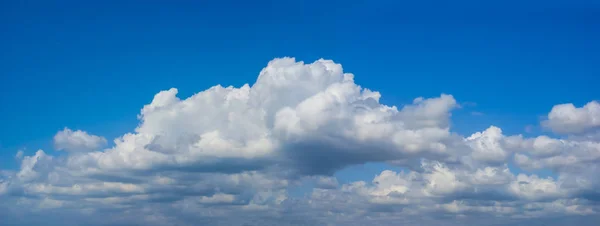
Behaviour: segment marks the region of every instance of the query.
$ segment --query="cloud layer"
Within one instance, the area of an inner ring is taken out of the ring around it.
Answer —
[[[55,149],[69,154],[52,156],[42,149],[30,156],[17,155],[22,167],[15,171],[0,171],[0,218],[5,219],[0,225],[68,224],[74,222],[90,225],[361,225],[375,223],[381,225],[459,225],[503,225],[536,222],[585,224],[598,218],[600,144],[597,134],[600,123],[600,105],[593,101],[579,108],[571,104],[560,104],[553,107],[542,125],[555,133],[536,137],[504,134],[501,128],[494,126],[470,135],[457,134],[450,128],[452,111],[460,106],[452,95],[443,94],[432,98],[417,97],[410,105],[388,106],[380,103],[381,94],[354,83],[354,75],[343,71],[342,66],[329,60],[319,60],[307,65],[292,58],[273,59],[260,73],[255,83],[237,88],[216,86],[184,99],[177,97],[178,90],[174,88],[159,92],[138,114],[140,124],[133,132],[122,135],[109,148],[105,138],[66,128],[54,136]],[[332,174],[349,166],[373,162],[385,163],[400,171],[384,170],[370,180],[340,184]],[[315,185],[305,196],[290,195],[290,189],[308,184]],[[37,221],[31,214],[47,220]]]

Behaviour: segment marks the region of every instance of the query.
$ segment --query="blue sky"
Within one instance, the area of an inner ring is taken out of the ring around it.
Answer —
[[[291,56],[309,62],[323,57],[343,64],[346,71],[356,74],[360,85],[383,93],[384,103],[400,106],[419,96],[434,96],[443,93],[453,94],[458,100],[477,104],[470,111],[482,112],[483,116],[455,129],[469,133],[496,124],[511,132],[520,133],[526,125],[534,125],[554,104],[571,102],[581,105],[600,96],[592,91],[598,84],[600,69],[598,65],[599,57],[598,5],[590,1],[577,2],[550,1],[491,3],[465,2],[454,4],[431,1],[416,3],[389,1],[318,2],[258,1],[251,4],[232,1],[172,4],[109,1],[105,3],[78,2],[26,2],[3,2],[0,25],[4,35],[0,36],[1,59],[1,104],[0,153],[4,164],[10,164],[17,149],[25,148],[29,152],[51,146],[51,134],[64,127],[83,129],[112,138],[135,128],[140,107],[148,103],[152,95],[160,90],[177,87],[181,96],[187,96],[217,84],[238,86],[253,82],[264,63],[275,57]],[[454,120],[461,120],[460,111]]]
[[[52,137],[65,127],[106,137],[110,147],[113,139],[133,130],[140,123],[136,117],[144,105],[150,103],[154,94],[175,87],[179,90],[178,96],[183,99],[217,84],[238,86],[254,83],[260,70],[273,58],[289,56],[310,63],[321,58],[330,59],[343,65],[344,71],[355,74],[357,85],[381,92],[383,104],[399,106],[410,104],[415,97],[435,97],[443,93],[452,94],[463,107],[452,113],[452,130],[465,136],[493,125],[499,126],[507,134],[550,134],[538,125],[556,104],[572,103],[579,107],[593,100],[599,100],[600,68],[600,4],[592,1],[504,1],[500,3],[428,1],[415,2],[393,1],[227,1],[182,1],[177,4],[154,1],[59,1],[1,1],[0,6],[0,121],[0,169],[16,169],[20,166],[13,156],[19,150],[25,150],[25,155],[33,155],[38,148],[59,156],[65,153],[53,151]],[[351,170],[339,177],[370,181],[381,169],[377,166],[372,170]],[[526,132],[524,127],[532,125],[534,131]]]

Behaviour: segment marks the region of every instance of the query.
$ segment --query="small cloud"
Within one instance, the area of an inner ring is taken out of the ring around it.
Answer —
[[[471,115],[476,116],[480,116],[484,115],[484,113],[475,111],[471,112]]]
[[[90,134],[84,131],[78,130],[74,131],[68,128],[64,128],[64,130],[58,132],[54,137],[54,145],[57,150],[67,151],[72,152],[84,152],[97,150],[106,145],[107,143],[106,138]]]
[[[20,160],[21,159],[22,159],[24,155],[24,151],[22,150],[18,150],[15,156],[15,158]]]
[[[541,126],[549,129],[553,132],[559,134],[582,134],[600,129],[600,106],[600,102],[596,101],[592,101],[580,107],[575,106],[573,103],[559,104],[554,106],[548,114],[547,119],[541,122]]]

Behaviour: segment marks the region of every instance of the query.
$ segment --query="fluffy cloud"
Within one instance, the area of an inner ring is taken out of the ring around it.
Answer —
[[[6,224],[40,224],[34,220],[17,217],[35,214],[62,219],[79,219],[89,225],[117,224],[170,225],[219,224],[228,225],[363,225],[368,221],[383,225],[396,225],[398,221],[411,225],[491,225],[490,216],[499,224],[548,219],[553,216],[588,218],[597,216],[600,182],[595,175],[599,174],[600,143],[585,136],[555,138],[547,136],[529,137],[506,135],[496,125],[468,136],[454,133],[450,128],[452,111],[459,106],[453,96],[445,94],[429,98],[419,97],[404,106],[390,106],[380,103],[381,94],[354,83],[354,75],[344,72],[341,66],[327,59],[305,64],[290,57],[272,60],[260,73],[255,83],[237,88],[216,86],[181,100],[175,88],[159,92],[140,112],[138,128],[114,140],[114,145],[104,149],[106,138],[66,128],[54,136],[55,148],[69,153],[53,156],[40,149],[32,156],[17,155],[22,165],[17,171],[0,171],[0,218],[8,220]],[[581,109],[566,104],[555,106],[542,124],[559,133],[582,134],[597,128],[598,103],[591,102]],[[339,182],[334,173],[346,167],[370,162],[391,163],[402,170],[384,170],[369,181]],[[305,186],[310,192],[306,195],[291,195],[290,189]],[[553,171],[552,177],[536,175],[537,170]]]
[[[54,145],[57,150],[61,150],[71,152],[81,152],[94,151],[99,149],[103,147],[107,142],[105,138],[103,137],[88,134],[87,132],[79,130],[73,131],[65,127],[64,130],[58,132],[54,137]]]
[[[328,60],[320,60],[308,65],[290,58],[272,60],[261,72],[255,84],[243,86],[239,88],[216,86],[182,100],[177,97],[178,90],[173,88],[156,94],[151,103],[143,107],[139,116],[141,123],[134,133],[127,134],[116,140],[116,145],[110,149],[73,157],[68,161],[74,166],[96,171],[131,169],[136,170],[147,170],[161,168],[203,171],[239,171],[260,169],[274,162],[285,162],[289,169],[300,175],[328,175],[348,165],[376,161],[393,160],[426,156],[441,158],[452,154],[450,145],[458,138],[449,133],[448,123],[450,111],[457,106],[453,96],[445,95],[432,99],[416,98],[414,103],[399,110],[379,103],[380,94],[354,84],[353,74],[343,73],[340,65]],[[56,137],[77,133],[79,137],[93,137],[78,131],[74,133],[67,130]]]
[[[567,134],[576,133],[574,134],[587,132],[598,129],[600,126],[600,104],[596,101],[592,101],[580,108],[575,107],[572,103],[556,105],[554,106],[548,115],[548,119],[541,124],[557,133]]]
[[[471,147],[473,151],[472,156],[474,160],[490,163],[504,163],[508,156],[508,152],[503,148],[500,142],[503,140],[503,136],[502,131],[499,127],[492,126],[482,132],[478,132],[466,138],[466,141]]]

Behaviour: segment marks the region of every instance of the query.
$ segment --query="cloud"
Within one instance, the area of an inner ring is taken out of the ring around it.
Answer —
[[[561,179],[543,178],[523,174],[513,175],[506,166],[498,167],[486,167],[482,169],[471,170],[461,166],[455,168],[439,162],[422,162],[423,172],[397,172],[386,170],[373,178],[372,182],[361,181],[345,184],[338,190],[314,189],[310,203],[314,206],[336,211],[331,213],[330,218],[343,217],[355,222],[365,218],[372,219],[389,219],[383,225],[392,225],[397,220],[416,221],[415,225],[425,222],[423,217],[431,220],[427,225],[447,224],[452,225],[462,225],[466,223],[481,225],[511,225],[515,223],[510,221],[525,222],[530,218],[541,220],[558,216],[565,218],[572,216],[580,217],[597,215],[597,204],[573,196],[574,192]],[[356,211],[356,207],[364,211]],[[487,222],[481,220],[488,217]]]
[[[15,158],[19,160],[23,158],[24,156],[24,151],[22,150],[18,150],[16,154],[15,153]]]
[[[481,116],[485,115],[483,112],[473,111],[471,113],[472,116]]]
[[[451,95],[429,98],[416,98],[413,103],[399,109],[379,103],[380,94],[355,84],[352,74],[344,73],[340,65],[328,60],[319,60],[311,64],[295,61],[292,57],[272,60],[252,86],[246,84],[239,88],[216,86],[184,99],[177,98],[178,90],[174,88],[159,92],[149,104],[143,107],[139,116],[141,122],[134,133],[126,134],[115,140],[116,145],[105,151],[71,157],[69,162],[89,170],[101,171],[121,169],[139,170],[164,169],[206,171],[219,171],[228,170],[239,171],[260,169],[276,162],[285,162],[294,173],[301,175],[330,175],[337,170],[349,165],[377,161],[411,158],[421,155],[442,156],[449,155],[448,145],[456,139],[449,131],[448,116],[457,103]],[[87,137],[84,132],[65,130],[56,137]],[[88,142],[70,142],[79,144]]]
[[[64,130],[58,132],[54,137],[54,146],[57,150],[61,150],[69,152],[82,152],[95,151],[103,147],[107,142],[105,138],[93,135],[91,135],[84,131],[79,130],[73,131],[68,128],[64,128]]]
[[[23,158],[20,171],[16,174],[17,178],[21,181],[25,181],[26,182],[30,181],[35,180],[41,177],[43,173],[45,173],[49,170],[52,160],[52,156],[48,156],[43,150],[38,150],[34,156],[27,156]]]
[[[591,131],[600,128],[600,104],[596,101],[591,101],[582,107],[578,108],[573,105],[572,103],[555,105],[548,115],[548,119],[542,122],[543,126],[552,130],[553,132],[561,134],[577,134]]]
[[[318,177],[316,187],[323,189],[334,189],[338,187],[339,185],[339,183],[335,177]]]
[[[478,132],[466,138],[466,143],[473,149],[472,158],[476,160],[489,163],[504,163],[509,153],[502,147],[501,142],[504,137],[500,128],[492,126],[482,132]]]
[[[290,58],[273,59],[260,73],[255,83],[236,87],[215,86],[186,98],[178,97],[178,90],[173,88],[157,93],[138,115],[140,123],[132,132],[122,135],[108,148],[106,138],[66,128],[54,136],[55,149],[67,152],[55,156],[39,149],[34,155],[16,154],[22,165],[15,171],[0,171],[0,211],[0,217],[10,224],[20,221],[13,216],[45,216],[55,222],[78,219],[88,225],[169,225],[221,224],[226,225],[362,225],[366,224],[393,225],[404,221],[408,225],[481,225],[522,223],[532,219],[543,221],[556,216],[590,219],[598,215],[600,181],[596,176],[600,171],[600,143],[591,136],[580,136],[598,127],[593,122],[597,102],[590,102],[584,108],[554,107],[543,125],[559,133],[575,133],[579,135],[560,138],[548,136],[528,137],[504,134],[501,128],[494,126],[467,136],[452,132],[451,112],[459,106],[452,95],[444,94],[434,97],[418,97],[403,106],[390,106],[380,103],[381,93],[356,85],[354,75],[343,71],[342,66],[329,60],[319,60],[309,64]],[[392,164],[396,170],[384,169],[369,181],[352,181],[343,183],[333,176],[335,172],[350,166],[373,162]],[[287,194],[290,187],[307,185],[310,193],[300,196]],[[543,177],[535,173],[539,170],[553,171],[553,177]],[[573,120],[563,114],[577,116]],[[40,223],[29,219],[30,225]]]

